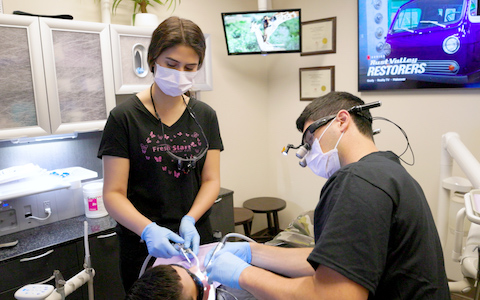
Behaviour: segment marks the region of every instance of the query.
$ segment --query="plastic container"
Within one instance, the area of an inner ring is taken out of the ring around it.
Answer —
[[[96,183],[90,183],[83,186],[83,194],[84,198],[85,214],[87,218],[98,218],[103,217],[109,215],[105,208],[103,200],[103,182],[98,182]]]

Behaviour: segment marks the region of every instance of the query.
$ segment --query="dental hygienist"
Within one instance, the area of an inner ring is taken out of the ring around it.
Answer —
[[[332,92],[311,102],[297,120],[297,128],[304,132],[302,142],[308,151],[305,157],[307,165],[315,174],[329,179],[323,187],[315,210],[314,221],[315,247],[311,248],[284,248],[244,242],[229,243],[216,255],[207,271],[210,280],[221,282],[227,286],[245,289],[259,299],[332,299],[336,300],[395,299],[413,300],[418,299],[450,299],[441,245],[430,209],[420,186],[406,171],[392,151],[380,152],[374,144],[371,114],[362,100],[355,96],[342,92]]]
[[[104,203],[110,215],[116,220],[120,246],[120,267],[123,284],[126,292],[138,277],[142,265],[147,255],[166,258],[181,254],[171,243],[180,243],[198,253],[199,244],[213,242],[213,235],[208,216],[209,210],[218,196],[220,188],[220,152],[223,148],[216,112],[206,104],[188,96],[186,92],[192,87],[193,80],[204,59],[206,46],[204,36],[200,28],[192,21],[171,16],[161,23],[153,32],[148,52],[149,69],[154,73],[154,83],[147,89],[133,96],[113,109],[106,123],[98,154],[103,161],[104,179]]]

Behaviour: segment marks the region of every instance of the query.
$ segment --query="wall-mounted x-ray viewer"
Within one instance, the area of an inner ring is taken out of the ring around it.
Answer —
[[[114,24],[110,24],[110,30],[115,87],[115,94],[133,94],[141,91],[149,87],[154,81],[153,75],[148,68],[147,56],[152,34],[155,28],[139,27]],[[206,50],[204,62],[199,70],[192,88],[193,91],[199,91],[212,90],[211,56],[210,35],[205,33],[206,43]]]

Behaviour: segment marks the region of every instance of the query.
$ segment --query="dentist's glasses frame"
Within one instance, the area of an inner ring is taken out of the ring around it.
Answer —
[[[300,145],[295,147],[292,143],[283,148],[282,153],[287,156],[289,149],[298,149],[296,155],[300,160],[299,164],[303,167],[307,167],[307,163],[305,157],[311,149],[313,140],[314,132],[321,127],[325,125],[331,121],[336,118],[336,114],[334,115],[330,115],[319,119],[310,124],[304,132],[302,138]],[[377,101],[362,105],[354,106],[346,111],[350,113],[355,113],[360,115],[364,117],[360,112],[368,109],[377,107],[381,105],[381,101]],[[373,134],[380,133],[376,129]]]

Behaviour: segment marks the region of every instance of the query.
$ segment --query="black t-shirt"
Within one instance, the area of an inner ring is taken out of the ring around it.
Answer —
[[[223,149],[216,113],[211,107],[204,103],[191,98],[188,104],[198,122],[203,129],[204,134],[187,109],[175,124],[171,126],[163,125],[163,134],[161,123],[145,107],[135,95],[119,105],[112,110],[106,124],[98,153],[99,158],[105,155],[128,158],[130,162],[127,197],[137,209],[141,213],[159,225],[169,228],[177,233],[180,220],[189,210],[201,186],[201,174],[206,156],[199,160],[195,169],[187,173],[178,170],[176,161],[164,151],[168,149],[179,157],[188,158],[192,156],[198,156],[207,145],[206,137],[209,149]],[[198,228],[208,217],[208,212],[196,223]]]
[[[391,152],[376,152],[340,169],[324,185],[314,216],[315,248],[307,259],[315,269],[320,265],[327,266],[366,288],[370,293],[369,299],[450,299],[444,264],[442,249],[436,228],[430,209],[420,186],[401,165],[397,157]]]

